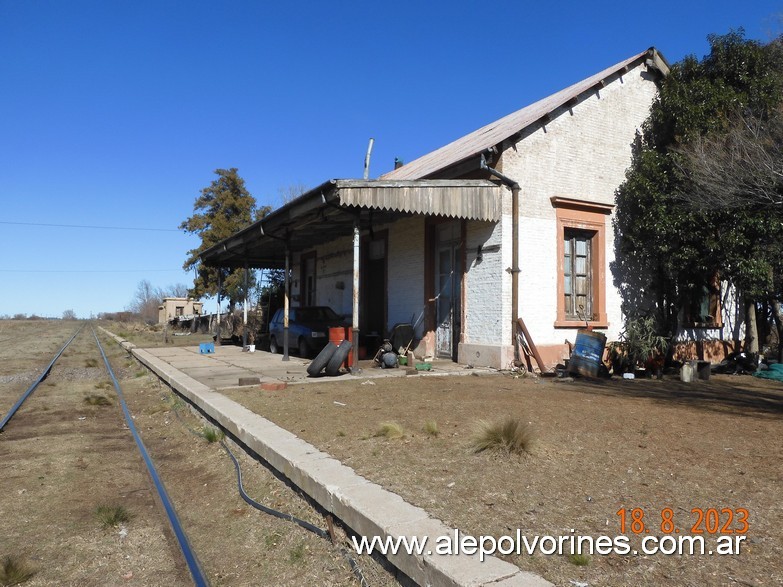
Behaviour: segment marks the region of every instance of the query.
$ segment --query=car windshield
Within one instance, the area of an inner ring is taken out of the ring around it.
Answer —
[[[336,321],[340,321],[341,317],[334,312],[330,307],[308,307],[298,309],[293,319],[300,322],[315,322]]]

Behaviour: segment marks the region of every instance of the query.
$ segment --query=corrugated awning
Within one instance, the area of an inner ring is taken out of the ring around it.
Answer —
[[[358,220],[362,229],[369,229],[411,215],[426,215],[494,222],[501,218],[503,188],[488,180],[331,180],[297,198],[267,216],[203,252],[200,256],[205,265],[227,267],[243,267],[246,261],[251,268],[279,268],[284,266],[286,247],[292,252],[304,250],[352,233],[354,221]]]
[[[335,192],[340,205],[407,213],[432,215],[474,220],[499,221],[501,213],[501,200],[498,186],[490,181],[480,180],[381,181],[371,182],[342,180],[337,182]]]

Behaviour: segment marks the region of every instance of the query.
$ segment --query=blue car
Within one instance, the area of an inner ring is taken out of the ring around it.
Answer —
[[[321,350],[329,340],[329,327],[346,327],[344,319],[328,306],[309,306],[311,307],[289,308],[289,349],[297,351],[299,355],[304,358],[312,356]],[[269,324],[270,342],[270,352],[279,353],[283,351],[284,316],[284,309],[278,309]]]

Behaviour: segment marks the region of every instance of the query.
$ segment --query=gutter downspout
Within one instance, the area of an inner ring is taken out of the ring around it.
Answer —
[[[510,188],[512,196],[512,256],[511,267],[506,270],[511,273],[512,279],[512,345],[514,349],[514,356],[515,362],[520,359],[514,333],[518,327],[519,309],[518,293],[519,285],[519,196],[520,187],[517,182],[488,165],[484,154],[482,154],[480,161],[480,168],[491,175],[500,179],[503,184]]]

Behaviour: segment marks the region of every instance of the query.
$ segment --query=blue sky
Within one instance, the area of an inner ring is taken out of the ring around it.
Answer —
[[[393,2],[312,2],[124,0],[0,0],[0,280],[0,315],[33,314],[58,317],[71,308],[79,317],[126,308],[143,278],[160,287],[193,281],[180,267],[198,239],[176,230],[217,168],[236,167],[259,204],[281,205],[280,190],[293,185],[315,186],[330,178],[360,178],[369,137],[375,137],[370,174],[373,178],[392,168],[395,156],[408,161],[653,45],[672,63],[691,53],[701,57],[708,49],[706,35],[744,26],[748,37],[767,40],[782,32],[783,1],[536,2],[399,1]]]

